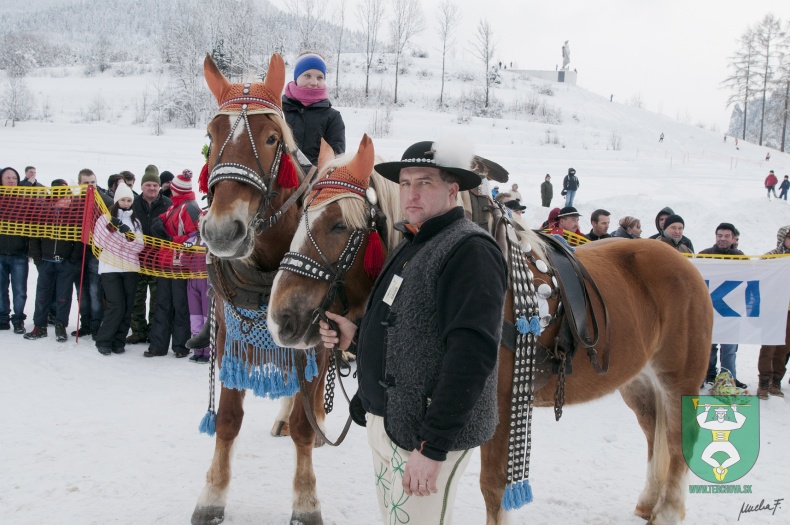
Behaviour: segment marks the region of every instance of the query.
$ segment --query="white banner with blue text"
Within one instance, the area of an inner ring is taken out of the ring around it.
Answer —
[[[696,258],[690,259],[705,279],[714,309],[713,343],[734,344],[785,345],[788,304],[790,300],[790,256],[770,259],[748,260]]]

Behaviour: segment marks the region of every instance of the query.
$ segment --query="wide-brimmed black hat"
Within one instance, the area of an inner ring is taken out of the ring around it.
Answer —
[[[572,217],[574,216],[579,218],[580,214],[575,207],[570,206],[566,206],[560,210],[560,212],[557,216],[558,219],[568,217]]]
[[[466,166],[461,166],[460,158],[453,162],[453,154],[448,155],[446,159],[441,151],[437,152],[432,141],[422,141],[412,145],[404,152],[400,161],[386,162],[374,165],[374,169],[385,178],[399,184],[400,169],[414,167],[427,167],[441,169],[456,176],[459,181],[459,190],[463,191],[478,187],[482,180],[480,176],[470,170],[468,164],[471,160],[471,152]],[[435,160],[437,156],[441,161]]]
[[[515,200],[510,200],[504,203],[505,207],[506,207],[514,211],[522,211],[526,209],[527,208],[526,206],[521,204],[521,202],[517,199],[513,199]]]

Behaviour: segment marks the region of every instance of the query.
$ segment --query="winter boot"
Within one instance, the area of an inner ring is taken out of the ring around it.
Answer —
[[[40,338],[47,337],[47,326],[34,326],[33,331],[26,333],[23,337],[26,339],[31,340],[35,340]]]
[[[769,398],[769,381],[766,379],[760,378],[756,394],[759,399],[766,400]]]
[[[781,389],[781,379],[772,379],[768,388],[768,393],[773,396],[783,398],[784,395]]]
[[[67,335],[66,328],[63,324],[57,323],[55,326],[56,342],[66,342],[68,339]]]
[[[196,349],[205,348],[209,346],[210,342],[210,322],[207,321],[199,333],[192,336],[186,343],[186,347],[190,349]]]
[[[14,329],[13,327],[13,332],[16,334],[25,334],[24,322],[22,321],[14,321],[12,322]]]

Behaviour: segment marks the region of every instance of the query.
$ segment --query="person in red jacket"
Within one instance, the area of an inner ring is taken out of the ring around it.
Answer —
[[[767,190],[769,201],[772,193],[775,198],[778,197],[775,190],[775,186],[777,185],[778,181],[777,177],[775,175],[773,170],[771,170],[765,180],[764,185]]]
[[[186,357],[190,352],[185,343],[191,337],[187,292],[187,280],[159,277],[157,281],[156,304],[156,313],[149,334],[149,349],[143,353],[145,357],[163,356],[167,354],[172,335],[172,346],[175,356],[179,358]],[[192,188],[192,172],[186,169],[173,180],[170,186],[173,204],[153,221],[151,231],[154,236],[180,244],[187,248],[191,247],[190,238],[194,238],[198,231],[198,224],[201,211]],[[177,264],[174,259],[164,265]]]

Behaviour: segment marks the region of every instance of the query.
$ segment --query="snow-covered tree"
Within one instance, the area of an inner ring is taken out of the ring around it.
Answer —
[[[365,42],[365,73],[366,77],[365,90],[365,96],[369,96],[369,80],[370,70],[376,50],[378,42],[377,38],[378,34],[384,14],[385,8],[384,0],[361,0],[357,10],[357,16],[359,23]]]
[[[442,62],[441,85],[439,105],[443,105],[443,96],[445,80],[445,72],[446,58],[448,46],[452,44],[454,33],[460,21],[460,14],[459,7],[450,0],[443,0],[439,5],[439,9],[437,19],[437,26],[438,34],[441,40],[442,52]]]
[[[23,76],[9,76],[6,81],[6,85],[2,98],[2,112],[7,122],[10,121],[13,128],[16,122],[28,120],[31,116],[34,105],[33,94]]]
[[[390,30],[395,57],[395,74],[394,103],[397,104],[398,100],[398,84],[400,65],[400,59],[405,48],[414,36],[423,30],[424,26],[424,18],[418,0],[394,0],[392,5],[393,7],[393,15],[390,25]]]
[[[485,97],[485,108],[489,108],[490,96],[490,87],[492,82],[491,71],[491,61],[493,60],[495,49],[494,35],[493,30],[487,19],[480,19],[475,34],[475,39],[473,43],[473,53],[484,65],[484,73],[483,77]]]
[[[755,46],[757,59],[755,73],[760,84],[761,104],[761,110],[759,140],[759,145],[763,145],[766,103],[769,91],[774,81],[774,77],[783,46],[785,45],[786,35],[781,26],[781,21],[769,13],[755,28]]]
[[[728,99],[728,106],[742,103],[743,126],[740,133],[742,139],[746,141],[746,129],[749,101],[756,89],[754,71],[756,64],[755,32],[749,27],[738,41],[738,48],[730,60],[728,67],[732,73],[723,83],[733,92]]]
[[[345,17],[347,0],[339,0],[337,8],[335,12],[333,21],[339,29],[337,34],[335,50],[336,57],[335,80],[335,97],[339,95],[340,62],[341,52],[343,48],[343,38],[345,27]]]

